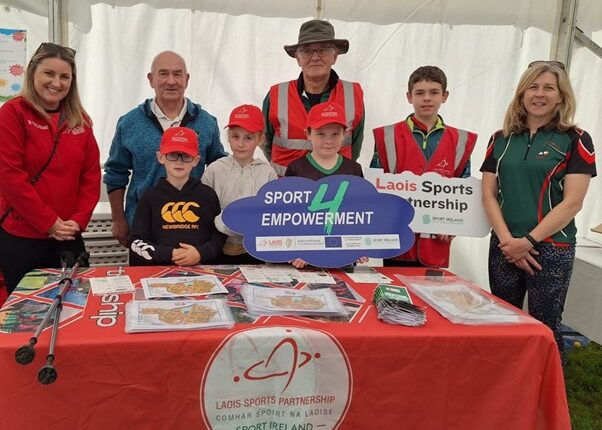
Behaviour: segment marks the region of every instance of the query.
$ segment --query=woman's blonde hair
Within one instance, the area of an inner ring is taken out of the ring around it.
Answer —
[[[61,101],[59,106],[68,127],[72,128],[91,124],[89,117],[82,105],[79,95],[77,85],[75,57],[75,50],[52,43],[42,43],[33,55],[28,65],[21,95],[32,104],[35,109],[43,116],[48,117],[49,115],[44,108],[41,100],[34,87],[34,76],[37,68],[44,59],[51,58],[57,58],[62,60],[70,65],[72,74],[71,86],[66,96]]]
[[[561,100],[556,106],[551,120],[546,127],[550,129],[557,129],[563,131],[576,127],[573,120],[576,108],[576,102],[573,90],[566,71],[562,63],[553,61],[536,61],[530,65],[520,78],[515,94],[506,112],[503,127],[503,135],[506,137],[513,133],[518,133],[527,129],[527,113],[525,109],[523,101],[524,95],[531,84],[542,74],[546,72],[551,72],[556,77]]]

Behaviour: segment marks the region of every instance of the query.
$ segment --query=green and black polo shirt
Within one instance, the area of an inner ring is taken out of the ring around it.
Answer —
[[[571,129],[565,132],[557,130],[547,130],[543,126],[531,137],[528,131],[504,137],[501,131],[495,132],[489,143],[485,160],[480,170],[496,174],[499,188],[498,199],[504,219],[513,237],[522,237],[529,232],[558,204],[563,200],[564,181],[566,174],[588,174],[596,176],[594,147],[590,135],[585,131],[578,129]],[[562,245],[575,243],[576,227],[573,219],[567,226],[549,238],[545,239],[545,243]]]

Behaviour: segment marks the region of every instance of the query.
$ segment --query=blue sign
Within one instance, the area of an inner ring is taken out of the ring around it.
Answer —
[[[328,268],[341,267],[352,263],[362,256],[377,258],[391,258],[408,250],[414,242],[414,235],[409,225],[414,215],[414,209],[407,201],[397,196],[378,192],[372,184],[363,178],[347,175],[333,175],[317,181],[296,177],[286,177],[266,183],[254,197],[243,198],[232,203],[223,210],[222,219],[230,229],[244,236],[244,247],[250,254],[259,259],[272,262],[285,262],[300,258],[315,266]]]

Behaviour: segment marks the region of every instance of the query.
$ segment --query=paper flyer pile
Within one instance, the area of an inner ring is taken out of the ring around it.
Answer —
[[[329,288],[320,289],[316,290],[304,291],[282,288],[272,288],[260,287],[252,285],[244,285],[240,291],[249,312],[256,315],[290,315],[323,316],[345,315],[349,312],[338,299],[335,293]]]
[[[159,278],[144,278],[140,280],[146,299],[157,298],[188,297],[200,296],[204,296],[212,294],[228,294],[227,290],[217,277],[213,275],[203,275],[199,276],[181,277]]]
[[[444,317],[455,323],[474,325],[481,324],[537,323],[536,320],[506,304],[496,300],[489,296],[475,284],[459,277],[445,276],[434,279],[427,277],[411,277],[396,275],[403,284],[408,286],[411,291],[427,303]]]
[[[399,324],[409,326],[423,326],[426,322],[426,312],[425,308],[414,305],[406,288],[392,285],[380,284],[375,290],[373,300],[378,311],[378,318],[390,324]]]
[[[125,331],[129,333],[213,329],[218,328],[232,328],[235,322],[231,312],[225,300],[221,299],[211,300],[171,300],[167,301],[153,300],[130,301],[126,305]]]

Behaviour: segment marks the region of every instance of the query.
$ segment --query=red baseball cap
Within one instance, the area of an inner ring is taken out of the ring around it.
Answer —
[[[306,128],[317,129],[322,127],[325,125],[334,123],[339,124],[346,128],[347,126],[346,121],[345,112],[342,106],[333,102],[325,102],[313,106],[309,112],[307,117]]]
[[[229,122],[226,127],[239,126],[251,133],[260,132],[264,132],[264,120],[262,112],[257,106],[246,104],[236,107],[230,114]]]
[[[193,156],[197,156],[199,153],[197,132],[185,127],[174,127],[165,130],[162,136],[160,144],[160,154],[166,154],[175,152],[184,153]]]

